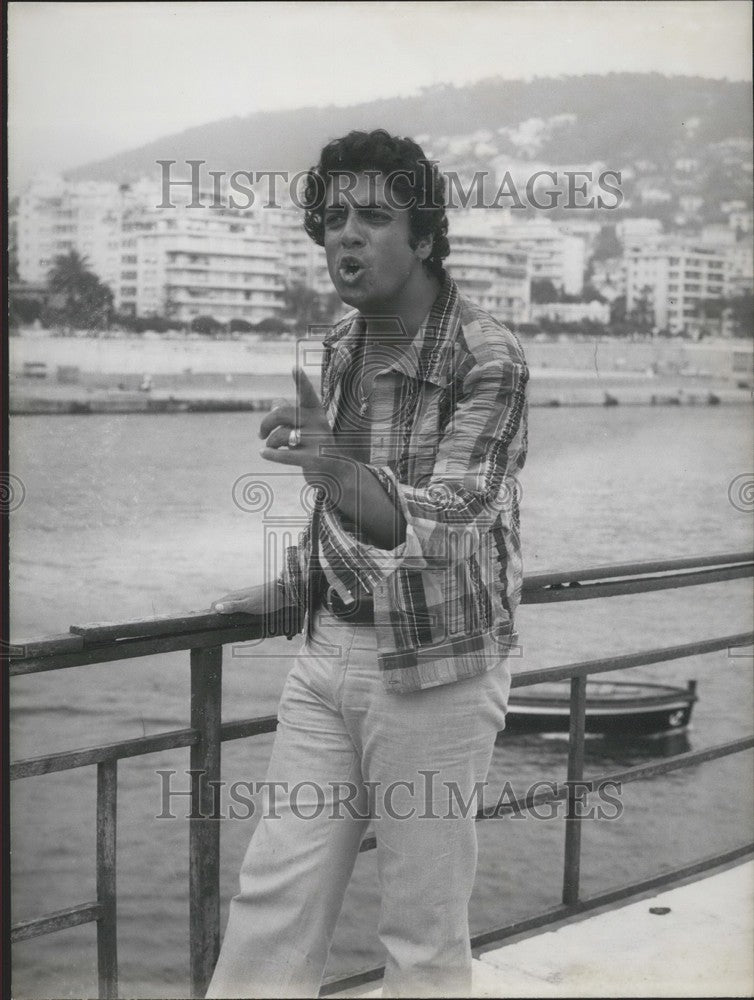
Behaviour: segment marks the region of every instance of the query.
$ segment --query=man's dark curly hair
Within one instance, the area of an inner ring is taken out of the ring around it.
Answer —
[[[448,224],[445,208],[445,182],[436,164],[429,160],[419,145],[410,139],[392,136],[382,128],[370,132],[354,131],[327,144],[321,152],[319,163],[308,171],[303,194],[303,204],[305,208],[304,229],[319,246],[324,245],[324,200],[329,178],[334,174],[375,172],[394,177],[392,187],[397,203],[409,206],[409,223],[412,249],[423,238],[432,237],[432,252],[424,262],[432,276],[442,279],[444,272],[442,261],[451,253],[447,236]]]

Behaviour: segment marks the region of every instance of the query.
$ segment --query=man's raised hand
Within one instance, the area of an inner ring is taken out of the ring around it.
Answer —
[[[297,465],[306,471],[315,471],[322,457],[334,457],[337,451],[325,411],[310,380],[301,367],[292,369],[296,391],[296,403],[284,403],[276,407],[267,414],[260,425],[259,436],[266,439],[266,447],[260,452],[263,458],[280,464]],[[295,447],[289,447],[292,430],[299,430],[299,444]]]

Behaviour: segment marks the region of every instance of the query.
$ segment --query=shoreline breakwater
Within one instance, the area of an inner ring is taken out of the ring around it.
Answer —
[[[11,382],[9,409],[10,415],[81,415],[107,413],[151,413],[155,414],[176,413],[245,412],[270,410],[280,398],[292,395],[292,391],[281,386],[281,392],[273,396],[254,392],[248,394],[240,390],[221,392],[205,389],[188,388],[182,391],[143,390],[116,387],[67,391],[61,386],[30,386]],[[585,386],[554,385],[551,380],[539,385],[534,376],[531,381],[530,406],[535,407],[620,406],[697,406],[743,404],[752,402],[752,392],[718,385],[686,387],[677,383],[665,383],[642,386],[618,383],[607,389]]]
[[[9,410],[12,415],[48,414],[230,412],[268,410],[277,400],[293,396],[292,367],[302,364],[316,379],[322,347],[317,340],[211,340],[129,337],[55,337],[44,331],[10,338]],[[530,394],[531,406],[638,406],[743,404],[752,402],[752,346],[749,342],[685,343],[571,340],[523,343],[531,370]]]

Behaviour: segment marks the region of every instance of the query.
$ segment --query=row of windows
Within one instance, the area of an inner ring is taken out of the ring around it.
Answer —
[[[276,293],[257,290],[248,290],[237,292],[230,292],[222,290],[201,290],[184,288],[170,290],[171,298],[175,301],[188,301],[193,298],[211,302],[220,300],[243,301],[255,300],[254,301],[278,303],[280,300]],[[147,286],[151,288],[156,286]]]
[[[723,293],[723,284],[711,281],[704,286],[699,283],[692,282],[683,284],[683,291],[688,293],[691,292],[698,292],[703,289],[708,293],[714,295]],[[668,293],[678,293],[680,288],[679,283],[672,283],[667,286]]]
[[[170,277],[172,283],[212,285],[218,284],[229,285],[242,285],[252,282],[256,284],[264,284],[270,287],[279,287],[279,275],[275,272],[246,272],[242,273],[234,272],[215,271],[203,273],[186,272],[170,268]]]
[[[277,255],[245,253],[241,254],[218,252],[212,255],[212,259],[206,258],[199,260],[193,255],[177,251],[167,251],[169,266],[180,266],[195,269],[213,270],[221,264],[227,267],[232,267],[236,271],[242,268],[250,266],[252,260],[256,270],[267,271],[275,270],[281,264],[281,258]]]
[[[211,310],[211,315],[216,319],[230,319],[234,318],[255,319],[254,314],[249,312],[249,307],[237,306],[213,306]],[[175,313],[175,318],[184,319],[190,319],[195,318],[203,314],[201,310],[193,309],[186,309]],[[265,307],[265,316],[273,315],[275,311]]]

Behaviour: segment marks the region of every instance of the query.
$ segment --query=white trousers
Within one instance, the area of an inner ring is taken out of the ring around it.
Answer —
[[[386,692],[376,662],[376,640],[373,626],[348,625],[320,611],[310,643],[305,642],[286,681],[279,708],[279,722],[266,781],[282,783],[264,794],[262,814],[242,864],[239,894],[233,898],[221,952],[207,998],[317,997],[333,933],[361,841],[371,820],[377,840],[377,865],[381,896],[379,936],[386,953],[384,997],[469,996],[471,987],[468,906],[476,870],[477,850],[474,815],[480,804],[497,732],[503,728],[510,683],[509,669],[504,660],[479,677],[408,694]]]

